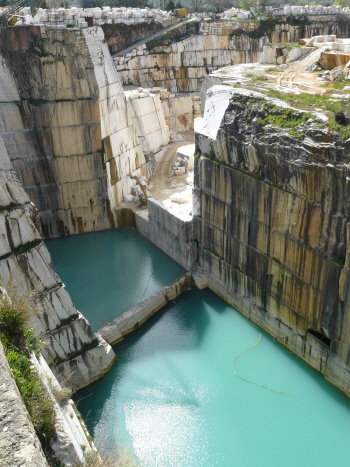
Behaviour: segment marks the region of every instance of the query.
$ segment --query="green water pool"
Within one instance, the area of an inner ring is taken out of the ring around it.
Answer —
[[[95,332],[103,326],[105,322],[109,322],[141,301],[171,282],[186,271],[160,250],[131,228],[123,228],[49,240],[45,242],[51,255],[56,271],[67,286],[76,308],[87,318]]]
[[[130,446],[142,467],[240,467],[349,466],[350,413],[349,401],[318,374],[263,332],[259,345],[236,360],[236,371],[241,377],[284,393],[273,392],[241,380],[233,373],[234,356],[258,342],[260,330],[211,292],[192,290],[187,292],[115,348],[119,360],[107,376],[77,394],[78,406],[97,443],[113,450],[116,446]]]
[[[107,451],[128,448],[141,467],[312,467],[349,467],[350,401],[313,370],[210,291],[191,289],[167,306],[114,348],[119,359],[107,376],[75,394],[78,406],[97,445],[102,444]],[[48,243],[57,269],[79,309],[98,327],[101,319],[108,321],[111,308],[124,311],[140,299],[155,266],[153,290],[164,285],[165,274],[169,282],[184,271],[131,229],[55,240]],[[279,392],[270,391],[260,386],[242,381],[234,374],[233,367],[236,355],[253,346],[259,339],[261,331],[262,339],[256,347],[236,359],[236,371],[239,376]],[[86,301],[90,311],[85,311]]]

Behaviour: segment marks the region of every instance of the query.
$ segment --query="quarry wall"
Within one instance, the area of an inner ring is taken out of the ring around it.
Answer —
[[[205,114],[196,127],[196,152],[200,154],[195,171],[195,188],[198,205],[194,220],[196,236],[199,242],[199,264],[208,271],[210,287],[307,362],[345,392],[350,395],[349,344],[349,242],[348,176],[349,142],[325,130],[319,130],[311,125],[305,136],[296,137],[279,127],[261,127],[256,123],[269,99],[262,94],[226,86],[214,86],[208,95]],[[273,105],[287,105],[276,100]]]
[[[75,308],[62,282],[53,269],[50,256],[37,228],[37,211],[25,192],[16,175],[8,155],[2,138],[0,138],[0,275],[2,288],[8,291],[9,295],[24,303],[26,308],[34,306],[30,322],[45,344],[41,349],[46,361],[41,358],[36,364],[39,375],[46,375],[46,383],[54,404],[56,415],[56,430],[58,435],[53,445],[54,450],[60,460],[68,464],[77,458],[83,459],[85,454],[91,447],[70,403],[64,407],[59,406],[50,388],[54,385],[57,391],[61,390],[59,384],[56,380],[56,375],[64,385],[76,390],[99,378],[110,369],[116,357],[111,347],[101,338],[95,336],[86,320]],[[45,458],[13,379],[8,367],[1,343],[0,344],[0,413],[1,417],[0,428],[0,464],[6,466],[47,466]],[[53,369],[53,374],[47,364]]]
[[[128,107],[118,75],[115,70],[101,28],[66,30],[36,26],[13,28],[2,35],[2,55],[0,63],[0,72],[7,84],[2,90],[2,98],[0,106],[1,124],[0,130],[7,150],[21,181],[31,200],[38,209],[43,237],[54,237],[117,227],[117,218],[113,209],[130,191],[133,182],[128,175],[150,176],[151,165],[147,163],[140,142],[144,143],[144,151],[153,151],[168,142],[168,130],[161,112],[157,96]]]
[[[168,133],[160,108],[168,121],[177,117],[178,129],[189,129],[188,121],[179,120],[183,108],[190,119],[195,112],[193,97],[161,99],[154,96],[126,99],[101,29],[63,30],[32,26],[10,29],[9,35],[1,36],[0,76],[3,83],[0,93],[0,276],[4,285],[22,294],[34,294],[40,304],[40,312],[31,320],[36,329],[45,335],[44,357],[58,378],[78,389],[97,379],[110,368],[116,358],[112,349],[101,337],[96,337],[85,319],[74,306],[60,279],[52,268],[50,257],[41,236],[50,237],[110,228],[118,225],[114,209],[135,183],[128,175],[149,176],[151,168],[145,156],[167,143]],[[208,273],[205,277],[213,290],[323,374],[350,396],[349,358],[350,326],[349,293],[350,249],[348,163],[350,143],[338,140],[326,132],[312,132],[300,140],[275,128],[269,132],[245,122],[251,121],[256,97],[226,88],[215,90],[210,98],[221,112],[213,123],[207,114],[197,130],[197,149],[194,220],[180,220],[153,199],[148,201],[148,216],[136,215],[136,224],[139,231],[187,269],[197,261]],[[263,45],[269,40],[284,42],[318,34],[341,34],[349,25],[331,20],[316,19],[311,25],[278,25],[266,36],[254,39],[245,33],[255,31],[256,24],[239,31],[237,24],[203,23],[198,34],[167,45],[161,45],[118,63],[123,81],[149,86],[162,86],[174,91],[199,91],[204,78],[210,71],[229,64],[256,61]],[[0,364],[4,367],[4,358],[0,352]]]
[[[192,218],[182,219],[171,213],[162,203],[150,197],[147,201],[147,211],[140,211],[135,213],[135,221],[137,230],[143,235],[186,269],[190,270],[197,258],[197,245],[194,236]]]
[[[214,70],[233,64],[258,62],[263,46],[269,43],[277,43],[298,42],[301,38],[324,34],[334,34],[340,37],[349,37],[350,23],[347,16],[341,17],[334,15],[316,16],[309,21],[281,16],[277,20],[269,19],[261,23],[254,21],[238,21],[234,19],[223,21],[203,21],[199,23],[195,21],[179,26],[161,38],[147,43],[145,47],[136,49],[124,56],[114,59],[123,84],[132,84],[147,87],[157,86],[166,88],[173,92],[195,92],[200,91],[204,78]]]
[[[97,339],[85,318],[76,310],[62,282],[53,269],[50,256],[33,221],[37,215],[35,207],[30,201],[19,181],[12,166],[3,141],[0,138],[0,178],[1,182],[0,213],[1,246],[0,251],[0,278],[5,288],[10,290],[12,294],[21,297],[34,296],[39,309],[32,319],[32,324],[40,334],[45,336],[46,345],[43,349],[43,353],[50,366],[67,381],[69,380],[75,390],[88,384],[106,372],[115,360],[114,351],[102,340]]]

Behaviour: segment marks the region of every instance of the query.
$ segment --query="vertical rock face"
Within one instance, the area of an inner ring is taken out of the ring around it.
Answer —
[[[196,149],[201,155],[197,162],[195,183],[198,208],[195,219],[199,244],[200,264],[208,270],[210,286],[217,292],[309,363],[345,392],[350,395],[349,352],[350,348],[349,269],[349,171],[348,162],[350,146],[337,135],[310,123],[304,134],[292,136],[287,129],[259,126],[258,119],[266,115],[269,99],[259,93],[222,86],[215,86],[209,91],[204,118],[199,121],[196,130]],[[282,101],[274,101],[272,105],[286,107]]]
[[[50,30],[34,27],[13,28],[1,34],[2,52],[0,72],[7,85],[2,91],[0,108],[1,122],[0,131],[15,169],[31,200],[38,208],[44,236],[51,237],[109,228],[111,224],[109,218],[105,168],[102,156],[101,135],[99,116],[99,91],[95,80],[92,62],[81,30],[70,31]]]
[[[182,219],[172,213],[161,203],[153,198],[149,198],[147,203],[148,211],[148,217],[141,212],[135,214],[136,227],[139,232],[181,265],[186,269],[190,270],[194,264],[197,258],[197,248],[196,239],[194,238],[192,216],[187,216],[187,219]]]
[[[153,153],[169,143],[169,128],[166,123],[164,114],[159,95],[140,93],[140,98],[134,98],[134,92],[130,92],[126,93],[127,99],[127,112],[131,117],[144,154],[149,154]]]
[[[264,45],[271,43],[279,43],[298,42],[301,38],[324,34],[335,34],[339,37],[347,37],[347,20],[338,19],[334,16],[326,17],[315,17],[311,17],[309,24],[289,24],[286,17],[260,23],[256,21],[204,21],[199,24],[195,22],[183,25],[167,34],[147,43],[145,48],[136,51],[117,58],[115,62],[123,84],[132,84],[147,87],[159,86],[167,88],[172,92],[188,92],[199,91],[205,77],[215,70],[230,65],[242,63],[253,63],[258,61]],[[185,32],[185,28],[193,30]],[[280,20],[280,24],[275,23]]]
[[[1,35],[2,55],[0,61],[0,76],[7,84],[1,89],[0,118],[0,131],[11,160],[22,183],[31,200],[38,208],[44,237],[53,237],[106,229],[114,227],[116,221],[111,211],[129,192],[133,183],[128,174],[149,175],[150,166],[146,162],[133,119],[135,113],[128,113],[125,97],[106,44],[102,28],[90,28],[86,30],[63,30],[32,26],[11,29]],[[157,120],[155,131],[161,130],[161,138],[154,138],[154,144],[163,144],[166,139],[165,129]]]
[[[13,293],[22,296],[34,295],[39,304],[40,311],[32,318],[33,326],[43,334],[46,345],[42,351],[47,361],[57,374],[61,375],[75,390],[88,384],[98,378],[107,371],[115,359],[114,351],[102,340],[97,339],[86,320],[75,308],[60,279],[52,268],[50,256],[32,219],[36,217],[35,209],[21,185],[14,171],[5,148],[4,141],[0,139],[0,276],[5,288],[11,287]]]
[[[122,201],[124,196],[129,193],[134,182],[129,176],[130,174],[140,176],[149,174],[150,166],[146,162],[142,148],[131,116],[126,110],[126,100],[119,77],[116,71],[107,46],[105,43],[103,31],[100,27],[84,29],[83,31],[93,65],[93,69],[99,93],[99,104],[101,124],[101,136],[104,147],[104,158],[107,170],[108,186],[108,194],[112,209]]]

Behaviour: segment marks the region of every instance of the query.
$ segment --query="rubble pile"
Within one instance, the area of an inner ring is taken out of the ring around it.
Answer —
[[[180,134],[171,130],[170,129],[169,138],[170,138],[170,142],[181,142],[185,140],[185,138]]]
[[[138,202],[143,200],[145,195],[143,190],[140,185],[141,184],[144,188],[146,191],[147,197],[151,197],[151,193],[149,190],[149,180],[144,176],[139,177],[140,184],[137,183],[131,187],[131,194],[124,196],[124,201],[127,202]]]

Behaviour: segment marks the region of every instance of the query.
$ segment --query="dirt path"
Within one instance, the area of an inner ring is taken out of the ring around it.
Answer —
[[[315,78],[318,76],[314,73],[306,71],[308,67],[318,62],[322,52],[327,48],[325,47],[321,47],[303,56],[294,62],[290,63],[283,73],[280,74],[277,79],[277,85],[290,87],[297,86],[297,87],[315,91],[315,93],[323,93],[326,91],[319,85],[323,84]]]
[[[153,198],[161,202],[171,212],[184,220],[188,220],[192,212],[192,183],[189,184],[189,178],[193,180],[193,172],[189,170],[188,173],[177,175],[169,175],[169,171],[178,149],[183,146],[189,145],[194,143],[194,130],[180,133],[185,140],[179,142],[169,143],[165,149],[162,158],[158,163],[151,179],[150,178],[148,188]],[[130,208],[135,211],[143,210],[147,208],[135,202],[128,203],[123,201],[119,206]],[[173,195],[177,200],[181,200],[181,202],[174,201]]]
[[[160,160],[150,183],[150,190],[154,198],[160,201],[167,199],[172,192],[181,191],[181,187],[175,188],[170,188],[172,185],[186,183],[187,174],[173,176],[169,176],[169,172],[172,162],[176,155],[177,150],[182,146],[188,145],[194,143],[194,131],[189,131],[180,133],[186,139],[180,142],[170,143],[165,151],[161,161]]]

